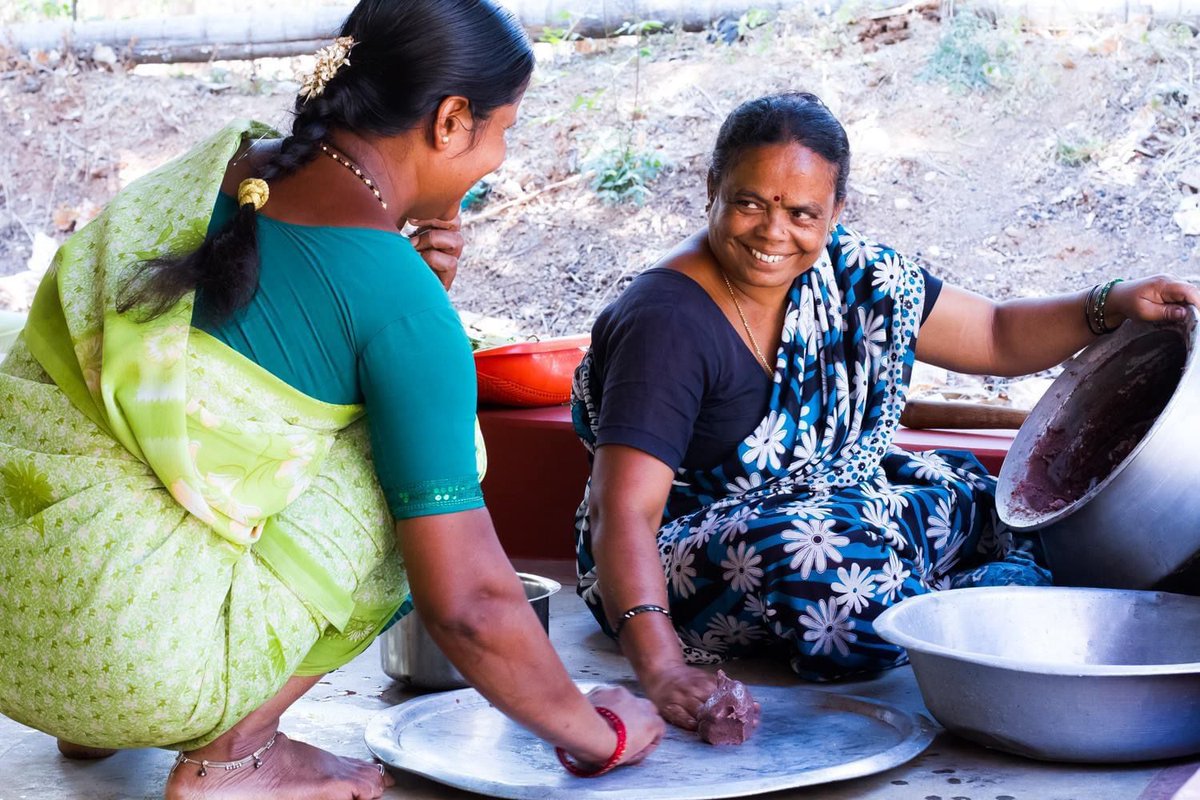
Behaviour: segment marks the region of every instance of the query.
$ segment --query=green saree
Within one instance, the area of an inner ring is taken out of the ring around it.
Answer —
[[[374,475],[361,406],[329,405],[301,393],[190,324],[192,296],[148,323],[115,313],[113,298],[140,263],[158,255],[191,251],[202,241],[227,162],[246,138],[273,134],[259,125],[239,122],[124,190],[99,217],[63,245],[36,296],[27,325],[0,367],[0,713],[78,744],[114,748],[162,746],[190,749],[211,741],[275,694],[290,676],[321,674],[344,664],[365,649],[409,595],[391,516]]]

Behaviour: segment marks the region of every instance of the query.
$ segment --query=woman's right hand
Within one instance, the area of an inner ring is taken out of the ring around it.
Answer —
[[[656,672],[642,680],[643,687],[663,718],[669,723],[688,730],[696,730],[698,725],[697,716],[701,707],[717,688],[716,678],[704,671],[681,663]]]
[[[626,750],[617,765],[630,765],[639,763],[658,746],[665,731],[665,725],[654,705],[648,700],[637,697],[627,690],[619,687],[598,687],[587,693],[587,699],[595,706],[607,708],[620,718],[626,729]]]

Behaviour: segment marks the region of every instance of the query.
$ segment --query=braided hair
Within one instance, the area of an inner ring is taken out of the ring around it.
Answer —
[[[517,100],[527,85],[533,68],[532,48],[516,17],[490,0],[361,0],[346,19],[339,35],[352,37],[355,43],[350,60],[329,79],[320,95],[296,98],[292,128],[275,153],[259,167],[256,176],[269,183],[295,173],[318,156],[320,144],[338,129],[366,136],[385,137],[434,124],[434,113],[447,96],[465,96],[473,116],[484,124],[492,112]],[[249,302],[258,288],[259,264],[255,205],[245,202],[224,227],[211,233],[194,252],[149,260],[118,297],[117,309],[121,314],[136,308],[149,319],[165,313],[190,291],[202,292],[209,319],[218,323]],[[482,128],[482,123],[472,129],[472,142]]]

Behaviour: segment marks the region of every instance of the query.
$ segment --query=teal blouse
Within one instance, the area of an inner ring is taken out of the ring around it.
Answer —
[[[284,223],[259,215],[257,229],[261,267],[258,288],[250,303],[220,323],[210,320],[202,291],[197,296],[193,323],[297,389],[326,403],[365,404],[376,473],[394,516],[399,519],[478,508],[484,504],[476,470],[475,445],[476,382],[470,343],[442,285],[403,235],[373,229],[313,226]],[[222,228],[236,210],[234,199],[221,193],[214,208],[210,231]]]

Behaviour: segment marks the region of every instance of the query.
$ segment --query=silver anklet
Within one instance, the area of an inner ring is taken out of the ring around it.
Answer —
[[[274,745],[280,731],[276,731],[265,745],[247,756],[239,760],[226,762],[222,761],[198,760],[188,758],[181,751],[177,756],[171,772],[183,764],[197,764],[200,768],[197,774],[201,778],[206,776],[209,767],[218,768],[228,772],[237,770],[252,763],[255,769],[259,768],[262,764],[262,758]]]

